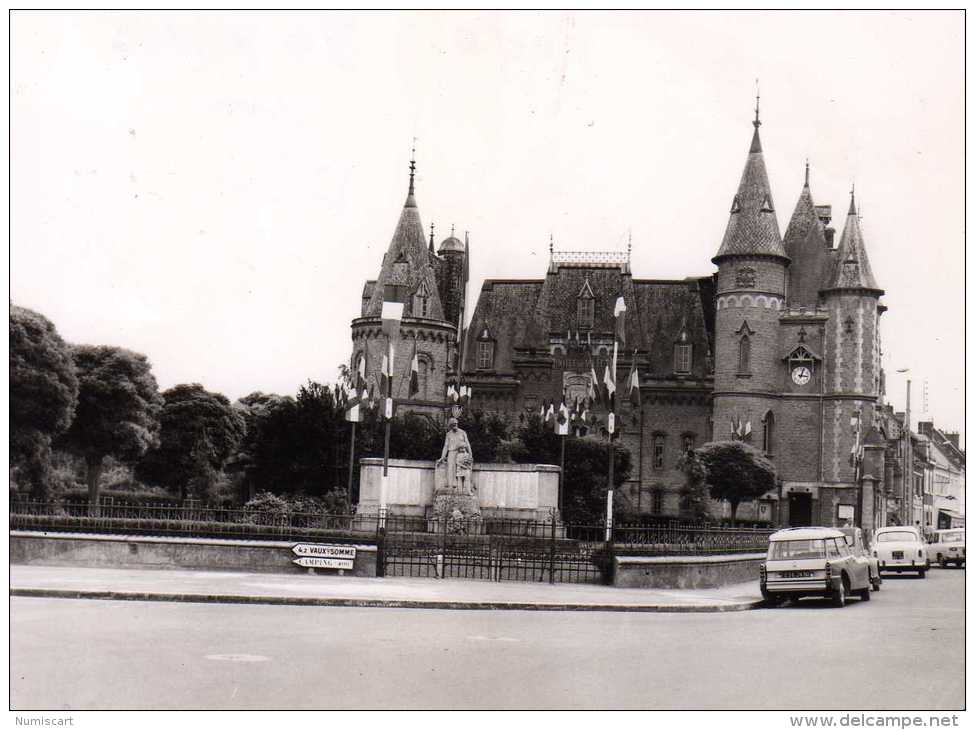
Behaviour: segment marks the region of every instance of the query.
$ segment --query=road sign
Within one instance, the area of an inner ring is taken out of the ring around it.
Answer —
[[[350,559],[324,558],[318,557],[300,557],[293,560],[294,564],[307,568],[320,568],[346,570],[353,570],[354,561]]]
[[[297,544],[291,549],[296,556],[305,557],[336,558],[346,560],[354,560],[356,553],[355,546],[319,544]]]

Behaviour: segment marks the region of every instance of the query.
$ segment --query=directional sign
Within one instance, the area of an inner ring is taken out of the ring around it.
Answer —
[[[331,558],[309,557],[301,557],[293,560],[294,564],[307,568],[324,568],[329,569],[352,570],[354,564],[353,560]]]
[[[354,560],[356,553],[356,548],[353,546],[320,544],[297,544],[291,549],[296,556],[305,557],[336,558],[346,560]]]

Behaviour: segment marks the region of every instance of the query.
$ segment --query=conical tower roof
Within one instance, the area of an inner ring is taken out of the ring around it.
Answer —
[[[868,260],[856,207],[854,195],[851,191],[851,198],[849,210],[835,258],[823,291],[843,289],[869,290],[884,293],[877,285]]]
[[[787,258],[778,226],[763,156],[759,132],[760,123],[757,108],[752,141],[737,192],[732,202],[729,221],[719,250],[712,261],[717,264],[723,257],[737,255],[769,255]]]
[[[433,268],[431,264],[424,232],[414,194],[414,183],[415,163],[411,162],[410,180],[408,194],[386,254],[370,300],[364,313],[364,317],[380,317],[382,310],[383,295],[386,285],[405,286],[410,294],[424,287],[428,298],[426,318],[443,320],[443,309]],[[407,301],[404,316],[416,316],[411,311],[412,303]]]
[[[807,162],[805,176],[805,182],[784,236],[784,248],[787,255],[793,260],[796,247],[801,245],[807,238],[811,229],[818,229],[822,235],[825,245],[825,236],[822,232],[823,226],[815,207],[811,194],[809,182],[809,166]]]

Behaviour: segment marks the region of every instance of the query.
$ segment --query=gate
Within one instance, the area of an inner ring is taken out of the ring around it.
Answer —
[[[509,580],[535,582],[601,583],[605,581],[607,561],[600,561],[606,547],[568,539],[557,534],[557,526],[551,521],[537,522],[490,520],[472,522],[446,519],[427,522],[427,531],[399,530],[397,524],[390,522],[384,534],[380,535],[380,556],[383,574],[387,576],[471,579],[497,581]]]

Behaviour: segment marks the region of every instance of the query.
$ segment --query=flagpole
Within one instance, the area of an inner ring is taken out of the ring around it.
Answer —
[[[387,365],[386,390],[384,406],[385,425],[383,467],[383,475],[381,484],[380,505],[380,525],[385,529],[386,515],[386,505],[388,481],[388,463],[391,427],[391,413],[386,411],[389,401],[392,397],[392,374],[394,370],[392,360],[392,338],[387,334]]]
[[[615,429],[615,410],[614,406],[616,387],[616,372],[618,343],[614,339],[614,347],[612,361],[611,381],[614,385],[614,390],[612,394],[608,394],[608,401],[607,405],[610,417],[608,427],[609,454],[608,463],[608,478],[607,507],[605,541],[610,542],[612,537],[613,521],[612,509],[614,492],[614,467],[615,455],[613,441]]]
[[[348,477],[348,491],[349,497],[353,505],[358,504],[358,495],[353,495],[354,458],[355,452],[356,430],[356,421],[352,421],[352,426],[350,444],[349,466]]]
[[[563,510],[564,475],[565,463],[565,446],[566,436],[561,434],[560,439],[560,466],[558,492],[557,504],[558,506],[559,516],[561,517]]]

